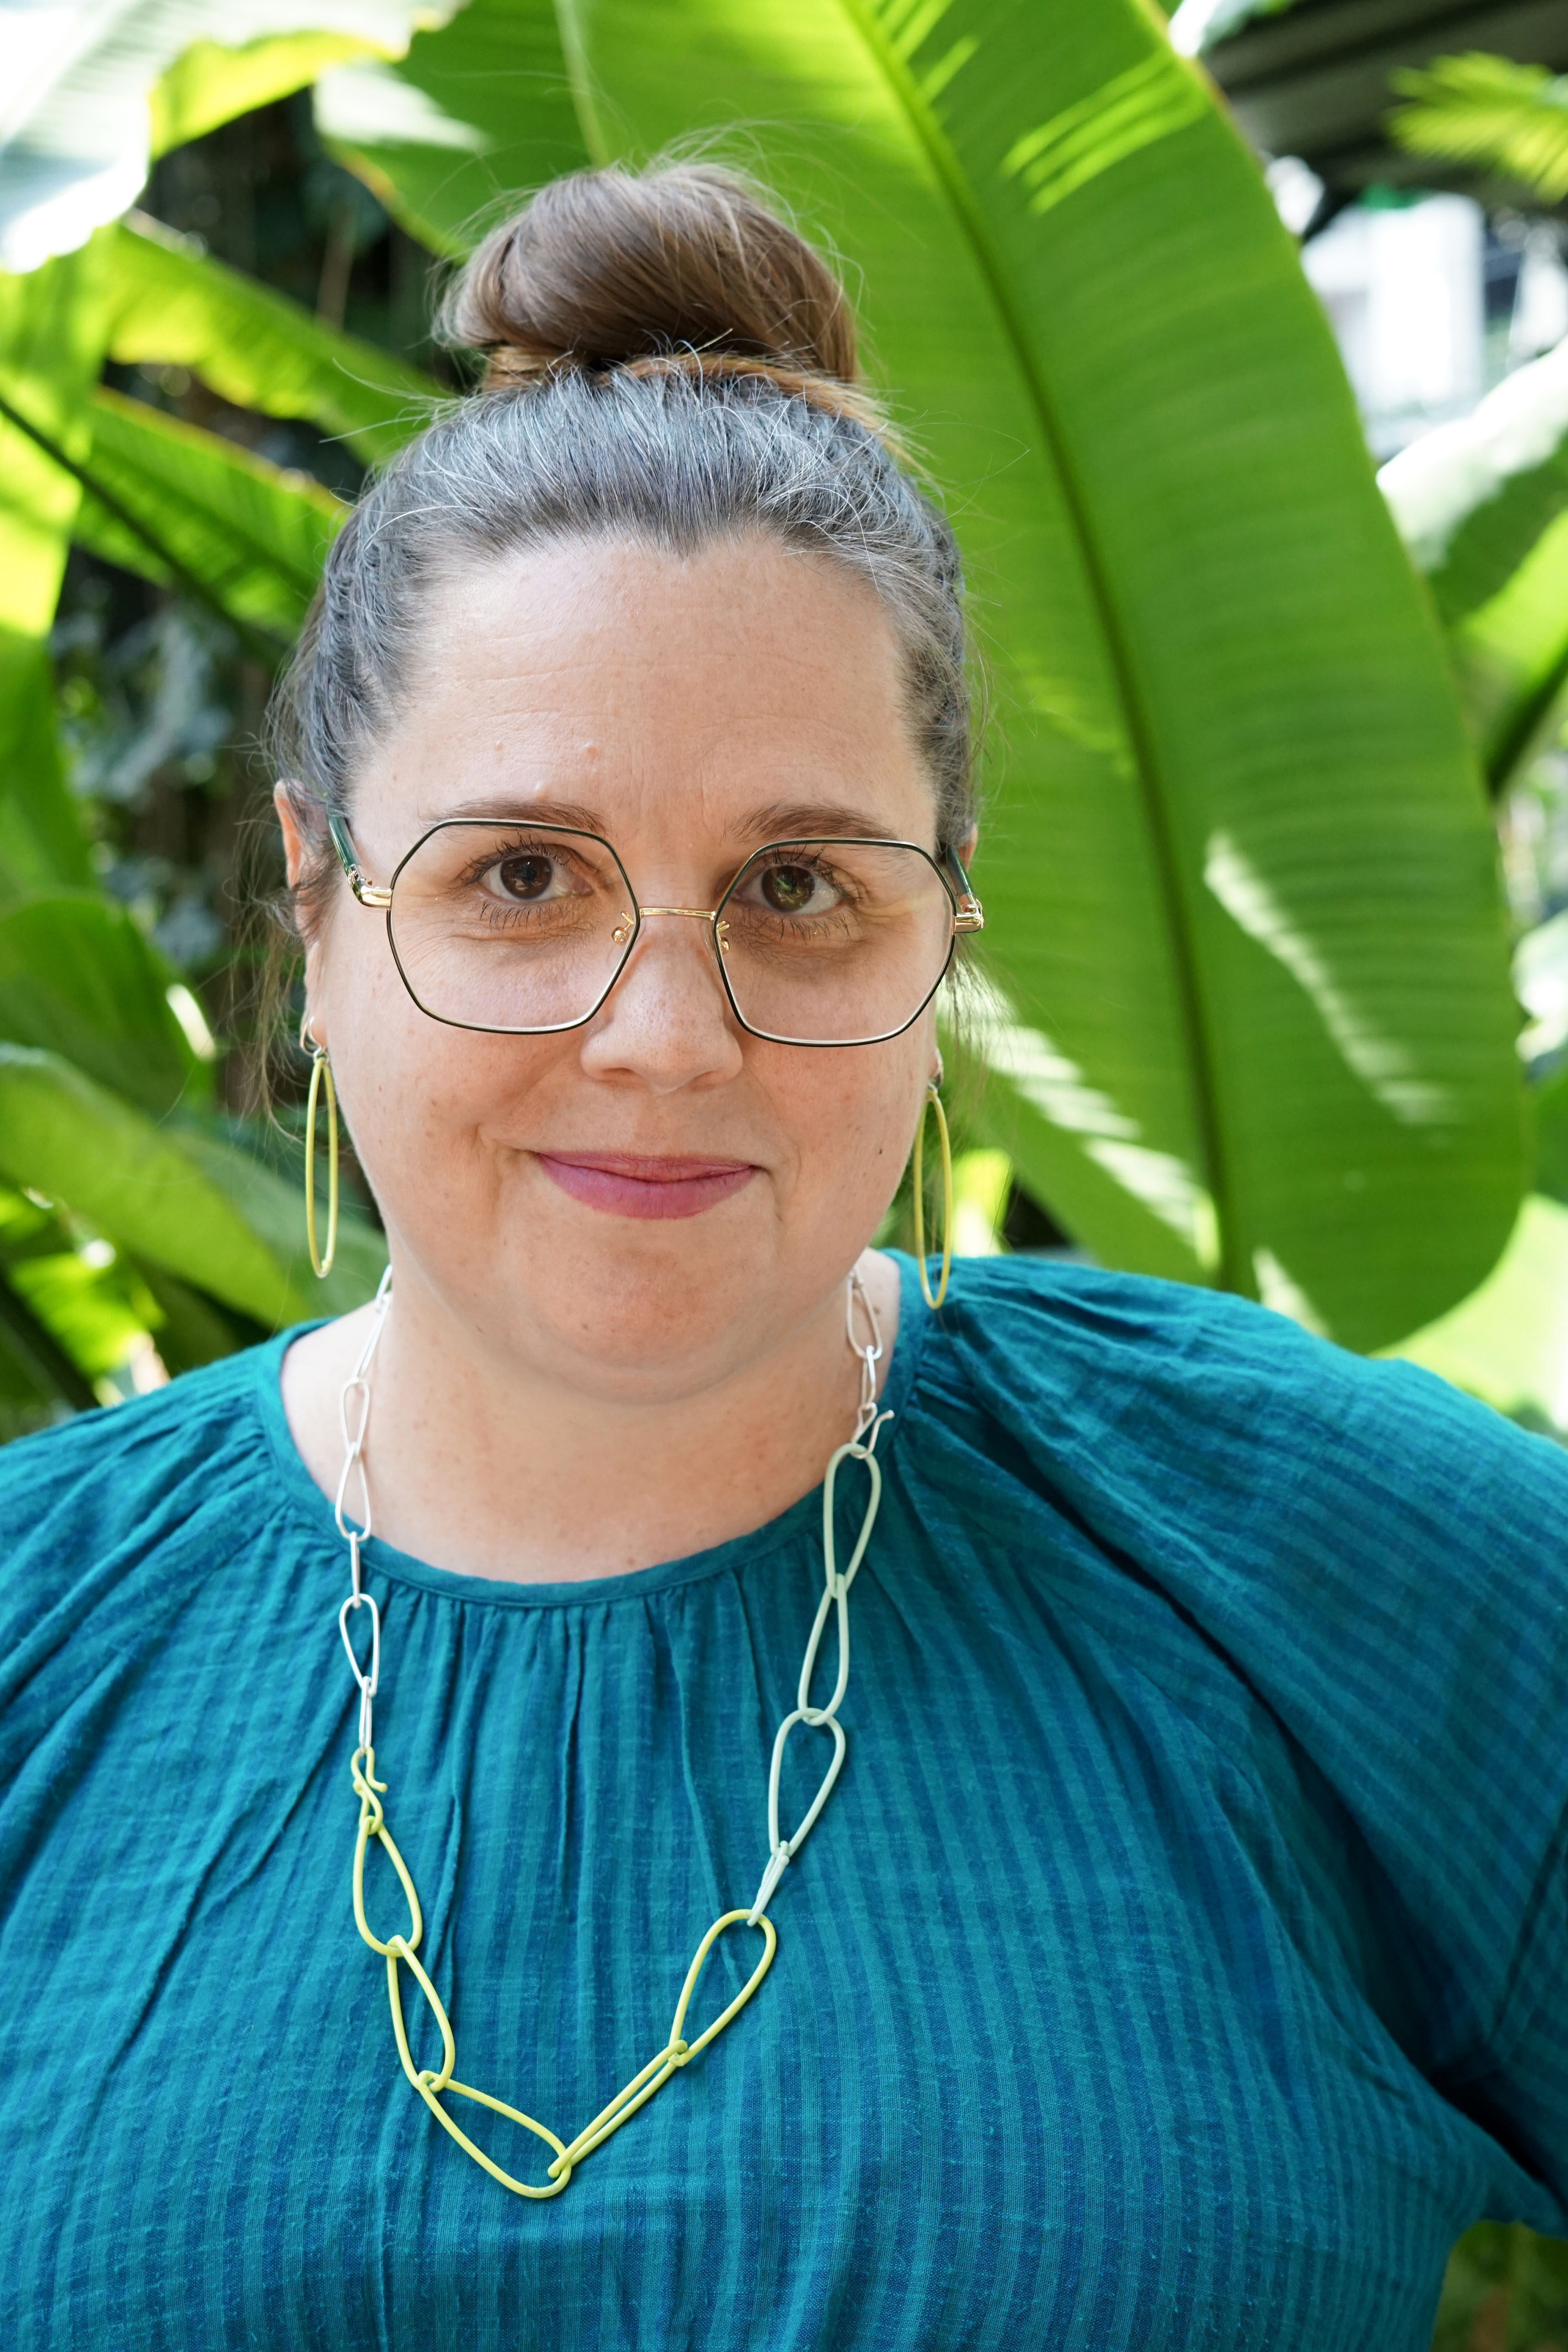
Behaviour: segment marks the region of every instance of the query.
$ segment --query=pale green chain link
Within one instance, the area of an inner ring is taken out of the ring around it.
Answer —
[[[665,2044],[569,2144],[517,2107],[455,2079],[456,2047],[447,2011],[416,1951],[423,1934],[423,1914],[412,1875],[386,1824],[371,1738],[371,1705],[379,1686],[381,1633],[379,1606],[362,1589],[361,1548],[371,1533],[370,1494],[362,1456],[369,1418],[371,1369],[390,1302],[390,1268],[377,1294],[373,1328],[342,1393],[340,1415],[346,1452],[337,1497],[338,1524],[350,1549],[351,1590],[340,1612],[339,1626],[361,1694],[359,1740],[350,1767],[360,1810],[352,1873],[353,1912],[358,1931],[367,1945],[385,1958],[393,2035],[403,2073],[437,2121],[468,2156],[503,2187],[526,2199],[547,2200],[562,2192],[581,2159],[602,2144],[728,2026],[760,1987],[777,1951],[777,1932],[765,1908],[787,1866],[815,1824],[841,1769],[848,1744],[836,1713],[847,1691],[849,1666],[848,1594],[869,1543],[881,1499],[881,1472],[873,1449],[887,1414],[877,1410],[876,1368],[883,1352],[879,1324],[857,1276],[850,1277],[845,1331],[862,1367],[862,1396],[854,1436],[833,1453],[825,1474],[823,1503],[824,1590],[810,1635],[793,1709],[779,1726],[771,1758],[768,1797],[769,1859],[753,1906],[727,1911],[707,1928],[687,1969]],[[554,2151],[547,2186],[532,2186],[508,2174],[467,2136],[440,2102],[446,2092],[488,2108],[536,2135]],[[683,2035],[687,2012],[706,1958],[720,1936],[740,1923],[759,1928],[765,1947],[747,1981],[719,2016],[689,2043]],[[781,1837],[779,1823],[779,1780],[788,1736],[797,1724],[831,1730],[835,1750],[812,1803],[790,1838]],[[409,1906],[410,1929],[382,1941],[371,1929],[364,1911],[365,1853],[373,1836],[392,1865]],[[837,1473],[847,1458],[865,1464],[871,1486],[862,1526],[847,1568],[837,1569],[833,1515]],[[415,2068],[403,2018],[400,1969],[405,1963],[414,1978],[439,2027],[444,2053],[440,2069]],[[810,1685],[830,1611],[837,1614],[838,1669],[833,1693],[824,1707],[811,1705]],[[364,1606],[371,1613],[372,1644],[369,1667],[361,1667],[348,1631],[349,1614]],[[361,1523],[346,1523],[343,1509],[351,1475],[358,1470],[363,1504]],[[869,1337],[862,1346],[853,1328],[857,1304],[865,1315]],[[358,1398],[357,1424],[350,1428],[350,1403]]]

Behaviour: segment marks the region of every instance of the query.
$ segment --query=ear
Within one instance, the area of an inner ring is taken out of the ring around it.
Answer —
[[[290,890],[298,887],[306,864],[307,850],[297,821],[288,783],[280,780],[274,787],[273,803],[278,818],[285,853],[287,878]]]

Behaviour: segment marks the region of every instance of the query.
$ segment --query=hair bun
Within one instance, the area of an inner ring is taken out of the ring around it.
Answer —
[[[492,382],[570,367],[595,370],[653,359],[688,347],[706,362],[729,357],[851,383],[856,373],[855,329],[842,286],[820,256],[736,173],[706,163],[676,163],[636,173],[618,166],[580,172],[546,184],[518,214],[488,235],[467,263],[444,306],[443,326],[452,342],[490,353]]]

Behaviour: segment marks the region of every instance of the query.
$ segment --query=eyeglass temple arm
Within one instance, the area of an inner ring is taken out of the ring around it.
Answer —
[[[329,812],[328,824],[336,855],[355,898],[361,904],[375,908],[391,908],[392,893],[390,888],[371,883],[360,866],[352,840],[345,822],[334,813]]]
[[[974,890],[965,868],[954,849],[949,846],[945,849],[943,861],[948,869],[950,877],[956,884],[955,929],[961,933],[977,933],[985,928],[984,909]]]

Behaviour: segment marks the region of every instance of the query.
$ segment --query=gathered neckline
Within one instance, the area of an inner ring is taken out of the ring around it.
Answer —
[[[821,1511],[821,1482],[760,1527],[693,1554],[636,1570],[571,1581],[524,1581],[479,1576],[431,1564],[373,1535],[362,1549],[366,1572],[455,1602],[508,1609],[596,1608],[639,1601],[664,1591],[730,1573],[803,1535]],[[322,1318],[291,1326],[253,1352],[251,1391],[282,1487],[282,1500],[335,1552],[346,1549],[334,1522],[333,1503],[316,1483],[296,1444],[282,1402],[281,1378],[284,1357],[291,1344],[331,1318]],[[878,1444],[878,1458],[885,1465],[900,1436],[901,1425],[918,1377],[931,1316],[922,1297],[915,1261],[902,1251],[887,1251],[900,1269],[901,1293],[899,1328],[881,1394],[881,1409],[894,1414]]]

